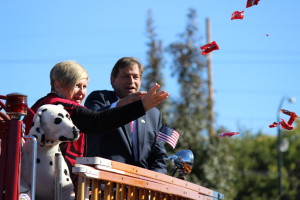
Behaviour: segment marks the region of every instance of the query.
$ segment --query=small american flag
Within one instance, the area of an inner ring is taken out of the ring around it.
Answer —
[[[157,138],[158,138],[166,142],[172,146],[173,148],[174,149],[178,141],[180,134],[175,130],[165,125],[163,125],[163,127],[161,129],[158,133]]]

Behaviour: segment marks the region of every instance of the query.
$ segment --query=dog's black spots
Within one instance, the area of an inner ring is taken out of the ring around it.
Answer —
[[[38,157],[36,160],[36,163],[40,163],[40,159]]]
[[[58,116],[62,116],[60,117],[64,118],[64,115],[62,113],[58,113]]]
[[[69,139],[64,136],[60,136],[59,139],[61,141],[67,141]]]
[[[36,130],[39,134],[40,132],[40,130],[38,126],[36,129]]]
[[[69,120],[70,119],[70,115],[68,114],[66,114],[66,116]]]
[[[51,167],[53,164],[53,162],[51,160],[50,163],[49,163]]]
[[[62,121],[62,119],[60,118],[55,118],[54,123],[56,124],[60,124]]]
[[[47,111],[47,108],[46,108],[41,111],[43,112]]]
[[[45,143],[45,134],[42,134],[41,138],[41,142],[44,143]]]
[[[54,141],[51,141],[52,144],[54,144]]]
[[[68,172],[65,168],[64,170],[64,174],[67,175],[68,175]]]
[[[69,182],[71,180],[68,178],[66,178],[66,181]]]
[[[37,139],[38,138],[37,135],[31,135]]]

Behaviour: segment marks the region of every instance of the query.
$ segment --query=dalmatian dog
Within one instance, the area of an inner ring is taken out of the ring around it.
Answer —
[[[64,109],[62,105],[55,105],[47,104],[40,107],[33,119],[33,125],[28,135],[36,137],[37,143],[36,175],[36,185],[35,200],[55,200],[55,154],[60,153],[61,161],[62,179],[61,188],[62,200],[75,200],[74,186],[71,180],[68,168],[66,163],[60,152],[59,144],[62,142],[68,142],[77,140],[79,137],[79,130],[73,123],[68,112]],[[32,140],[28,139],[22,147],[20,193],[30,194],[32,167]]]

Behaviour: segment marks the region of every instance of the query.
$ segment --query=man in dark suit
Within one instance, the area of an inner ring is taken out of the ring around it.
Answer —
[[[143,116],[124,126],[118,128],[105,134],[91,134],[87,135],[87,156],[97,156],[137,166],[141,167],[166,174],[166,160],[167,156],[166,151],[162,142],[156,139],[157,134],[162,126],[162,117],[160,111],[156,108],[152,108]],[[125,57],[118,60],[111,72],[111,84],[114,90],[114,91],[101,90],[93,91],[87,98],[85,102],[86,107],[93,110],[99,110],[108,109],[113,107],[123,105],[140,99],[147,93],[139,90],[142,82],[143,67],[139,61],[135,58],[129,57]]]

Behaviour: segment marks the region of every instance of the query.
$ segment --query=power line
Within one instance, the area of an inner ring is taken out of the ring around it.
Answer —
[[[280,64],[282,68],[282,64],[300,64],[300,60],[266,60],[243,60],[245,61],[237,60],[221,60],[215,59],[214,63],[227,64],[243,64],[243,66],[249,64],[270,64],[275,65]],[[262,67],[268,68],[269,66],[257,65],[256,66],[252,66],[250,67],[255,67],[264,68]],[[231,67],[242,67],[240,66],[234,65]],[[284,67],[289,67],[287,66],[286,66]]]
[[[215,89],[215,93],[217,94],[222,93],[228,93],[243,94],[247,94],[251,95],[256,94],[266,94],[264,95],[273,94],[271,95],[278,94],[300,94],[300,90],[289,90],[291,91],[285,90],[268,90],[250,89],[224,89],[220,88],[222,89]]]
[[[290,54],[300,55],[300,51],[295,49],[296,50],[283,50],[277,49],[279,50],[261,49],[228,49],[224,48],[226,49],[222,49],[222,53],[227,54],[244,54],[244,53],[248,55],[251,54],[260,54],[258,55],[265,54],[269,54],[274,55],[272,54],[285,55],[283,54],[292,55]]]

